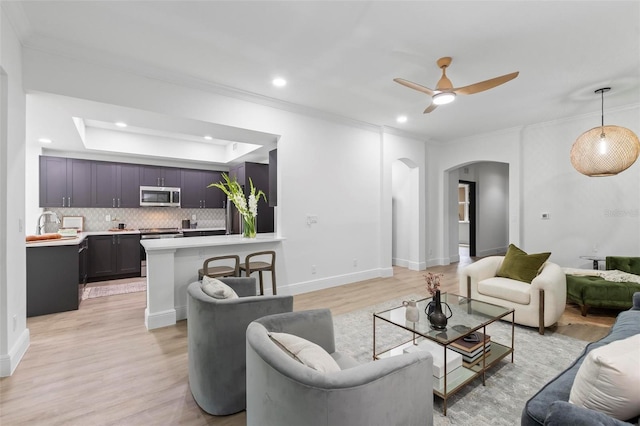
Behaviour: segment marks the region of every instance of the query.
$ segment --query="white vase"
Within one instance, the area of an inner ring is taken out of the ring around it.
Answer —
[[[418,322],[419,320],[419,311],[417,307],[416,302],[415,300],[410,300],[408,301],[403,301],[402,304],[406,307],[405,316],[407,321],[412,322]]]

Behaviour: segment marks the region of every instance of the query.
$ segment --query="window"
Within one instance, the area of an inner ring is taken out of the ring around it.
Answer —
[[[469,222],[469,184],[459,184],[458,190],[459,204],[459,210],[458,208],[459,216],[459,222]]]

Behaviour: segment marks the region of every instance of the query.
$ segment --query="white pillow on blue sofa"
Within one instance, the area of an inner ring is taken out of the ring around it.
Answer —
[[[577,373],[571,390],[569,402],[587,408],[601,412],[620,420],[626,420],[640,415],[640,333],[625,339],[614,341],[608,344],[592,350],[586,356]]]

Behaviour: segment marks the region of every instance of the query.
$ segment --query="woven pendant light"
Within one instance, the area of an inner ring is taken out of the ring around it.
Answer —
[[[613,176],[629,168],[636,160],[640,154],[640,139],[630,130],[621,126],[604,125],[604,105],[603,94],[611,89],[607,87],[594,91],[601,94],[602,114],[601,126],[589,130],[580,135],[574,143],[571,150],[570,159],[573,166],[577,171],[587,176],[596,177]]]

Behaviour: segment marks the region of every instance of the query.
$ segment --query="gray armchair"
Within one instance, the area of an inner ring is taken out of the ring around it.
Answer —
[[[240,298],[233,299],[216,299],[205,294],[200,287],[200,282],[191,283],[188,288],[188,309],[187,318],[189,385],[195,401],[207,413],[215,415],[227,415],[244,410],[246,405],[245,381],[245,335],[248,324],[256,319],[270,314],[293,311],[293,296],[256,296],[256,285],[255,278],[223,278],[219,279],[234,289]]]
[[[321,309],[272,315],[258,319],[250,324],[247,330],[247,426],[324,425],[372,426],[379,425],[433,425],[432,358],[430,352],[418,352],[360,364],[346,354],[335,351],[333,320],[329,310]],[[341,368],[339,372],[321,373],[306,366],[289,356],[271,340],[267,332],[282,332],[296,335],[319,345],[333,357]]]

